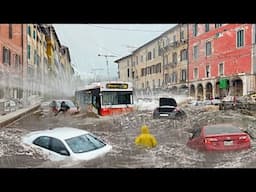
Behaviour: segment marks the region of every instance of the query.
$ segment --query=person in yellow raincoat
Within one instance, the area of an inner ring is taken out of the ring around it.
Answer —
[[[135,144],[138,145],[151,148],[156,146],[157,145],[157,141],[153,135],[149,133],[149,131],[148,126],[144,125],[141,128],[141,133],[135,140]]]

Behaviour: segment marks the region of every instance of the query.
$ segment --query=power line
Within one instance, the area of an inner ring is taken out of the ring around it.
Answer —
[[[133,29],[124,29],[120,28],[106,27],[101,26],[92,24],[87,24],[87,25],[95,27],[100,28],[111,30],[115,30],[126,31],[130,31],[145,32],[165,32],[163,31],[159,31],[151,30],[147,30]]]

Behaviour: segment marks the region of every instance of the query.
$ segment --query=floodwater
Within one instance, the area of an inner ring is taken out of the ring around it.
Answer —
[[[256,148],[255,141],[252,141],[252,147],[247,150],[232,152],[201,152],[191,149],[186,146],[189,136],[189,131],[193,126],[219,123],[224,122],[231,122],[243,127],[245,127],[254,122],[256,118],[249,116],[243,115],[236,111],[206,111],[203,107],[187,106],[183,107],[188,116],[187,120],[179,121],[160,119],[152,119],[152,108],[157,106],[156,101],[145,101],[135,112],[118,116],[108,117],[98,117],[87,115],[64,116],[62,113],[57,116],[50,115],[45,107],[24,118],[13,123],[7,127],[0,129],[0,167],[25,168],[109,168],[252,168],[256,167]],[[104,156],[95,160],[78,162],[66,161],[51,161],[38,150],[25,145],[21,143],[21,136],[32,131],[40,130],[57,127],[62,127],[65,126],[75,127],[89,131],[100,137],[113,146],[113,150]],[[158,142],[157,147],[150,149],[141,149],[134,145],[134,141],[136,137],[140,132],[140,127],[144,124],[148,125],[151,133],[155,136]],[[148,105],[150,109],[146,107]]]

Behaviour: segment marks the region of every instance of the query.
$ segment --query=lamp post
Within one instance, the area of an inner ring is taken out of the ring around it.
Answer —
[[[108,57],[117,57],[113,55],[106,55],[98,54],[98,56],[102,56],[105,57],[106,61],[107,68],[108,82],[109,80],[109,68],[108,61]]]

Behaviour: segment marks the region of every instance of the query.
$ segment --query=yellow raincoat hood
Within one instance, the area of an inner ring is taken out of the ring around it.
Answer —
[[[149,129],[148,126],[144,125],[141,127],[141,133],[145,134],[149,133]]]

